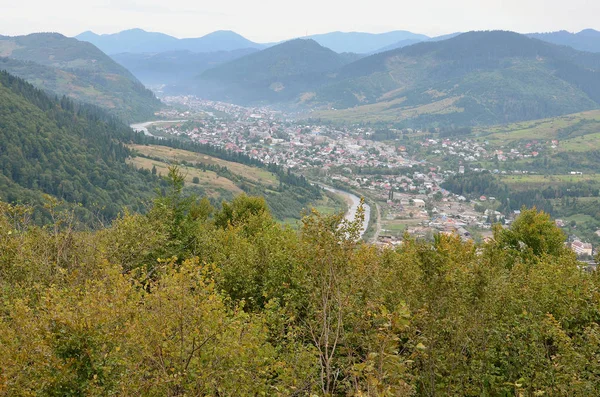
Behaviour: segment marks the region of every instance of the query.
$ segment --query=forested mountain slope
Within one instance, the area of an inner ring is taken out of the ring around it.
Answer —
[[[200,177],[200,181],[186,185],[186,193],[209,194],[213,205],[243,192],[264,195],[274,213],[280,221],[297,221],[303,211],[327,198],[323,197],[319,188],[314,187],[303,178],[272,164],[263,164],[246,156],[242,156],[209,146],[170,140],[158,140],[135,133],[118,119],[91,105],[78,104],[66,98],[57,101],[25,81],[0,71],[0,200],[15,203],[21,202],[32,204],[36,209],[36,223],[47,221],[48,212],[42,209],[44,193],[75,206],[77,218],[86,224],[99,220],[110,222],[124,209],[144,212],[149,198],[164,182],[160,175],[165,176],[170,165],[183,162]],[[152,143],[165,146],[151,147],[161,153],[183,153],[187,161],[169,155],[153,156],[148,152],[146,158],[130,158],[147,151],[139,149],[133,153],[127,145],[134,142],[145,144]],[[199,161],[205,157],[194,153],[203,153],[227,160],[225,165],[203,164]],[[260,180],[239,171],[238,162],[251,165],[252,175],[261,175]],[[188,149],[194,152],[178,151],[172,148]],[[157,172],[153,164],[163,168],[162,172]]]
[[[90,43],[83,42],[54,33],[38,33],[25,36],[8,37],[0,35],[0,68],[27,80],[39,88],[105,108],[127,121],[148,119],[161,106],[160,101],[148,90],[127,70]]]
[[[71,203],[82,204],[78,209],[78,216],[89,221],[95,214],[104,219],[113,219],[124,207],[142,211],[144,199],[148,199],[159,180],[148,173],[141,173],[126,165],[125,160],[129,155],[129,150],[122,144],[135,136],[130,128],[102,110],[88,105],[75,104],[71,99],[54,100],[25,81],[0,71],[0,194],[2,200],[10,202],[27,202],[40,205],[43,192]]]
[[[355,60],[358,56],[354,54],[339,54],[327,48],[323,47],[313,40],[296,39],[274,46],[262,51],[240,58],[204,72],[198,81],[199,86],[198,90],[199,94],[217,99],[240,103],[272,102],[292,100],[301,93],[326,82],[329,78],[326,74],[335,70]]]
[[[346,115],[357,120],[411,121],[418,123],[492,124],[521,120],[535,119],[598,108],[600,100],[600,55],[576,51],[567,47],[554,45],[511,32],[492,31],[466,33],[444,41],[421,43],[361,59],[340,69],[337,74],[336,82],[317,89],[313,101],[324,102],[335,108],[357,108],[330,116],[342,118]]]

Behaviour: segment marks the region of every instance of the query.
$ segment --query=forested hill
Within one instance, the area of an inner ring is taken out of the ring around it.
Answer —
[[[283,43],[205,71],[201,76],[198,82],[200,87],[198,92],[204,96],[241,103],[250,103],[264,101],[285,101],[293,99],[301,93],[326,82],[329,78],[324,74],[335,70],[359,58],[357,54],[339,54],[320,45],[314,40],[297,39]]]
[[[135,133],[117,118],[94,106],[76,103],[66,97],[55,99],[21,79],[0,71],[0,201],[31,204],[35,209],[35,222],[39,224],[49,220],[49,212],[43,208],[45,194],[64,201],[76,209],[77,220],[88,225],[97,224],[98,220],[109,222],[125,209],[144,213],[150,198],[166,183],[159,172],[152,172],[153,159],[149,168],[136,167],[132,159],[137,155],[128,148],[128,143],[151,144],[184,149],[213,156],[235,163],[247,164],[271,175],[273,182],[269,184],[239,175],[224,166],[212,167],[218,182],[208,178],[208,186],[193,183],[185,185],[186,195],[199,194],[209,197],[213,205],[242,192],[264,195],[277,220],[298,219],[303,211],[322,198],[321,191],[308,183],[302,176],[297,176],[273,164],[263,164],[246,156],[213,147],[174,140],[161,140]],[[166,166],[181,163],[176,159],[168,159]],[[222,181],[228,181],[230,190],[223,188]]]
[[[39,88],[105,108],[127,121],[148,119],[161,106],[160,101],[148,90],[127,70],[90,43],[84,42],[55,33],[38,33],[25,36],[8,37],[0,35],[0,69],[25,79]]]
[[[135,136],[130,128],[102,110],[93,106],[78,104],[67,98],[60,100],[50,98],[47,94],[24,81],[5,72],[0,73],[0,197],[3,201],[32,203],[38,205],[42,203],[42,194],[48,194],[71,203],[82,204],[77,209],[79,218],[90,221],[93,215],[106,219],[114,218],[124,207],[142,211],[142,201],[151,196],[159,180],[148,173],[139,173],[124,163],[130,152],[122,143]],[[37,212],[35,216],[42,217],[42,212]]]
[[[359,60],[340,69],[334,82],[318,89],[313,97],[315,104],[324,104],[340,109],[358,107],[336,116],[353,116],[364,121],[402,121],[411,120],[415,123],[469,124],[478,125],[542,118],[598,108],[600,101],[600,54],[581,52],[568,47],[554,45],[511,32],[491,31],[466,33],[444,41],[419,43],[411,46],[378,54]]]

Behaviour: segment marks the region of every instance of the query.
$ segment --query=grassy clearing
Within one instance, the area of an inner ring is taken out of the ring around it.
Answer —
[[[579,225],[581,225],[587,222],[592,222],[592,223],[596,221],[593,217],[585,214],[577,214],[572,216],[564,218],[563,220],[569,222],[574,221]]]
[[[278,182],[277,177],[269,171],[262,169],[228,161],[205,155],[188,151],[161,146],[149,145],[129,145],[129,147],[142,155],[159,158],[169,161],[174,161],[178,162],[185,161],[189,163],[215,165],[226,167],[233,173],[241,176],[251,181],[267,186],[277,186]]]
[[[522,140],[542,140],[557,139],[560,130],[570,127],[582,121],[589,121],[600,122],[600,110],[593,110],[585,112],[545,119],[515,123],[505,125],[481,128],[475,131],[475,135],[482,140],[486,140],[495,145],[505,145],[512,142]]]
[[[204,188],[210,196],[215,197],[219,196],[217,189],[223,189],[234,194],[240,194],[244,192],[230,180],[226,178],[222,177],[211,171],[204,171],[191,167],[181,166],[182,171],[185,176],[185,181],[186,185],[191,186],[195,185]],[[136,157],[129,160],[128,162],[139,169],[146,169],[150,170],[155,166],[158,174],[167,175],[169,164],[164,162],[149,159],[140,157]],[[194,177],[198,177],[199,183],[194,185],[193,181]]]
[[[340,110],[330,110],[311,113],[309,117],[318,118],[334,122],[395,122],[415,118],[421,115],[428,114],[446,114],[464,111],[454,105],[461,97],[453,97],[420,106],[402,106],[404,98],[397,99],[387,102],[382,102]]]
[[[600,174],[587,174],[582,175],[510,175],[502,176],[501,180],[512,188],[517,189],[521,188],[526,189],[530,189],[533,187],[540,187],[555,186],[567,183],[571,183],[586,182],[594,184],[600,183]]]
[[[561,142],[559,148],[560,151],[575,152],[586,152],[592,150],[597,150],[600,146],[600,133],[594,133],[566,140]]]
[[[417,219],[405,219],[401,220],[396,220],[390,221],[386,220],[382,220],[381,225],[381,235],[387,235],[395,237],[402,237],[402,236],[407,228],[416,226],[420,224],[421,220]]]

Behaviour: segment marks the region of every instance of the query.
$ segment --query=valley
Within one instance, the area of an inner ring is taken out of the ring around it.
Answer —
[[[355,7],[343,2],[202,3],[120,2],[43,4],[37,0],[2,8],[0,52],[0,396],[274,396],[278,397],[586,396],[600,396],[600,76],[600,32],[585,28],[600,8],[575,0],[567,5],[500,2],[426,4],[370,3]],[[114,33],[135,20],[145,25]],[[23,34],[31,27],[46,33]]]
[[[245,154],[263,163],[273,163],[294,169],[308,179],[362,196],[374,211],[365,237],[379,244],[399,244],[405,232],[427,239],[437,233],[457,233],[467,240],[483,241],[491,236],[492,223],[500,221],[508,226],[517,217],[522,207],[536,206],[554,215],[573,241],[582,240],[599,244],[600,217],[590,208],[600,204],[598,170],[593,156],[600,148],[597,138],[599,111],[590,111],[547,119],[497,126],[457,130],[431,129],[427,130],[401,129],[383,126],[320,124],[316,121],[296,120],[285,114],[268,108],[247,108],[227,103],[203,100],[186,96],[165,98],[166,103],[187,107],[190,114],[202,114],[201,119],[155,125],[160,135]],[[570,165],[570,156],[578,156],[578,166]],[[218,111],[221,117],[206,117]],[[582,218],[579,211],[589,214]]]

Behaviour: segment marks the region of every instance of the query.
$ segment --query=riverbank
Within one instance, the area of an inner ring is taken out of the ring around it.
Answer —
[[[154,121],[149,121],[141,123],[135,123],[130,125],[130,126],[134,131],[141,132],[148,136],[154,136],[149,132],[148,128],[149,126],[160,123],[166,123],[185,122],[189,120],[156,120]]]
[[[331,187],[327,186],[322,186],[325,190],[342,196],[348,205],[348,211],[346,212],[345,219],[351,222],[355,220],[360,204],[360,198],[354,194]],[[371,212],[371,207],[365,203],[364,206],[364,216],[363,225],[360,232],[360,237],[362,238],[366,232],[368,228],[370,220]]]

